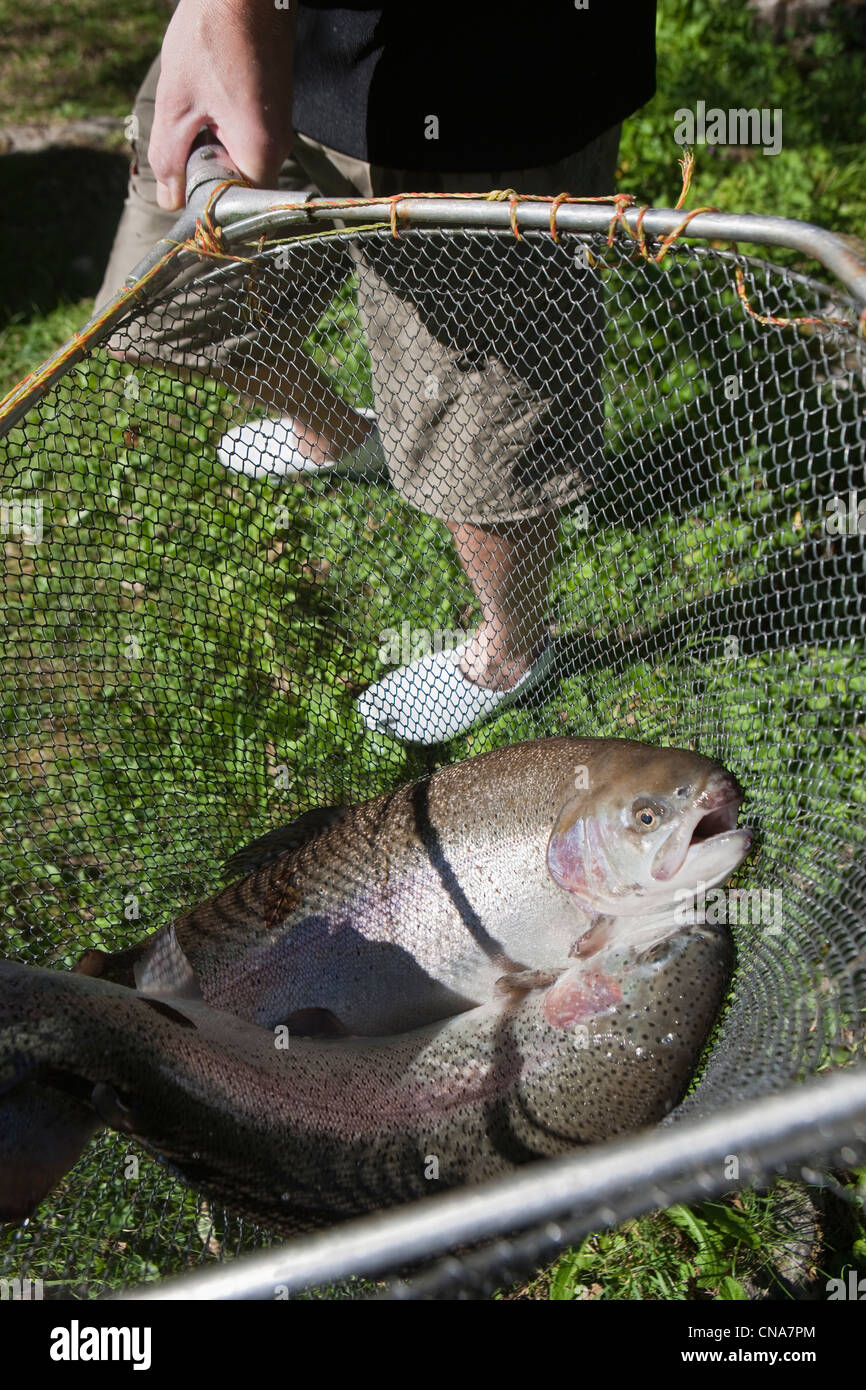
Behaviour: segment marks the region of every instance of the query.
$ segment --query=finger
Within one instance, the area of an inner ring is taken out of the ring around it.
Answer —
[[[245,180],[258,187],[275,187],[280,169],[291,148],[293,141],[293,133],[287,123],[283,129],[275,130],[256,120],[238,121],[236,114],[232,122],[221,125],[214,123],[215,134],[228,152],[233,165]]]
[[[202,115],[188,111],[181,116],[173,115],[160,103],[158,93],[156,111],[147,156],[157,181],[157,199],[160,207],[168,211],[178,210],[185,205],[186,165],[199,130],[206,122]]]

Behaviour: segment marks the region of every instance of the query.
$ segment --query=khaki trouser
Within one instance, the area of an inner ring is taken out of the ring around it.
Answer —
[[[522,242],[504,235],[493,250],[488,239],[462,233],[407,242],[385,236],[345,243],[300,244],[290,255],[283,288],[268,282],[264,316],[241,312],[246,271],[224,263],[193,270],[178,280],[166,302],[137,319],[114,342],[132,357],[205,370],[243,363],[245,374],[280,372],[280,348],[302,344],[353,267],[358,274],[358,306],[369,349],[379,427],[393,485],[415,507],[446,520],[490,525],[558,509],[581,496],[602,447],[603,409],[599,383],[604,321],[597,281],[589,272],[575,273],[572,247],[545,239]],[[620,127],[615,127],[572,156],[541,168],[457,173],[385,169],[349,157],[300,135],[279,180],[288,197],[388,196],[400,192],[479,192],[510,187],[521,193],[595,196],[612,192]],[[157,239],[169,232],[176,216],[158,209],[154,176],[146,162],[159,60],[144,81],[135,106],[138,133],[128,195],[98,302],[104,302]]]

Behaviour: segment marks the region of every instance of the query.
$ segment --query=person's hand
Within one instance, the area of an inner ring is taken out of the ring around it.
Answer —
[[[169,211],[181,208],[185,200],[186,163],[199,130],[207,125],[226,149],[238,171],[254,185],[274,185],[281,165],[291,148],[292,72],[296,7],[277,9],[273,0],[180,0],[164,38],[148,158],[157,180],[158,204]]]

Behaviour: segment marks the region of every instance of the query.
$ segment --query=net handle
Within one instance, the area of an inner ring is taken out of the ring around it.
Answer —
[[[188,206],[196,193],[204,184],[243,181],[242,176],[235,167],[225,147],[217,141],[210,130],[204,130],[199,135],[187,162],[186,171],[186,201]]]

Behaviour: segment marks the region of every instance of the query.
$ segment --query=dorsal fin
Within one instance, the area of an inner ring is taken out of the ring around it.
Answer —
[[[193,969],[177,940],[174,924],[167,929],[159,932],[134,967],[134,975],[137,989],[140,994],[166,1000],[174,999],[202,1000],[202,994]]]
[[[92,977],[97,978],[103,975],[107,956],[104,951],[94,948],[87,948],[72,969],[73,973],[80,973]]]
[[[223,866],[223,873],[226,878],[245,876],[271,862],[287,851],[297,849],[311,840],[326,828],[334,824],[346,814],[349,809],[344,805],[312,808],[289,824],[274,829],[257,838],[230,856]]]

